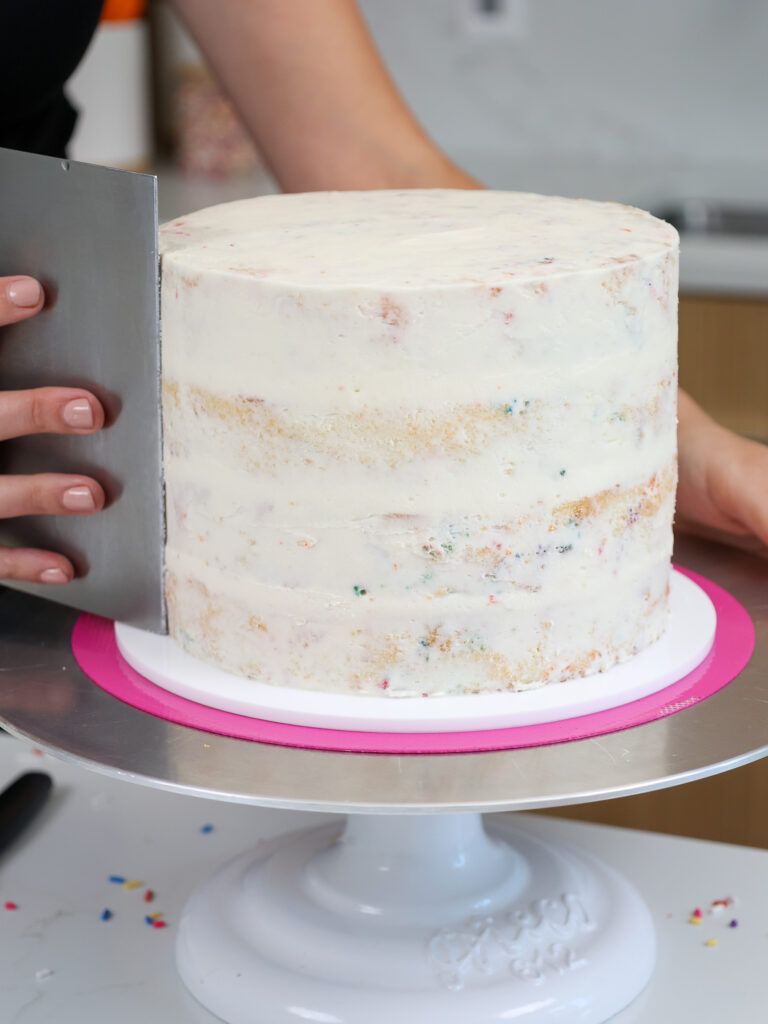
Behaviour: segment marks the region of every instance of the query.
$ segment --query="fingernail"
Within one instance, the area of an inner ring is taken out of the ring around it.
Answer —
[[[29,308],[36,306],[39,302],[42,296],[42,290],[40,284],[32,278],[24,278],[14,282],[7,286],[7,295],[10,302],[18,307]]]
[[[92,493],[88,487],[84,486],[78,486],[67,489],[63,494],[61,498],[62,505],[67,509],[73,511],[91,511],[95,509],[95,502]]]
[[[52,568],[43,571],[40,575],[40,582],[48,584],[65,584],[70,580],[63,570],[56,568]]]
[[[68,426],[76,428],[85,429],[93,427],[94,423],[93,411],[89,402],[84,399],[75,399],[67,403],[62,410],[62,418]]]

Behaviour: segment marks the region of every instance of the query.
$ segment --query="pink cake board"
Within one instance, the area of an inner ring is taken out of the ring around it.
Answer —
[[[72,650],[78,665],[91,680],[114,697],[142,711],[180,725],[235,738],[276,745],[341,752],[393,754],[447,754],[505,750],[558,743],[598,736],[643,724],[694,706],[732,681],[746,666],[754,650],[755,634],[752,621],[743,606],[726,591],[693,571],[677,568],[703,589],[714,605],[717,617],[715,640],[709,655],[687,676],[651,695],[613,709],[550,723],[470,732],[430,733],[388,733],[343,731],[277,723],[213,709],[167,692],[135,671],[122,657],[115,641],[113,621],[89,614],[80,615],[72,632]]]

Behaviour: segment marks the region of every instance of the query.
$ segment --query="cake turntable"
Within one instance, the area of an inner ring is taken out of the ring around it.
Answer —
[[[204,1006],[230,1024],[280,1024],[301,1019],[339,1024],[444,1021],[559,1020],[597,1024],[615,1015],[639,993],[653,972],[654,925],[640,897],[614,869],[575,849],[545,845],[523,828],[492,817],[484,827],[479,813],[559,806],[671,786],[736,767],[768,754],[768,605],[764,600],[768,568],[759,558],[688,539],[677,551],[678,561],[725,589],[750,615],[719,618],[714,653],[723,655],[735,679],[706,698],[666,702],[663,716],[614,731],[511,749],[465,748],[465,753],[370,753],[312,748],[306,742],[252,741],[176,723],[133,707],[92,683],[72,654],[71,637],[78,613],[23,595],[4,594],[0,715],[10,731],[57,755],[127,781],[248,804],[345,812],[347,824],[309,828],[267,842],[226,866],[192,896],[179,927],[177,957],[181,978]],[[23,699],[25,688],[35,688],[41,698],[33,708]]]

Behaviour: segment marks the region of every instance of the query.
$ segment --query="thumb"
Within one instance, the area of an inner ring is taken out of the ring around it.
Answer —
[[[44,302],[44,294],[43,289],[35,277],[17,276],[0,277],[0,326],[7,325],[29,318],[39,312]]]

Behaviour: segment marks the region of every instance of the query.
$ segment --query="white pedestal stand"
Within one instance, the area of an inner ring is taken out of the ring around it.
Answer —
[[[230,863],[194,893],[180,922],[176,956],[182,979],[198,1001],[229,1024],[282,1024],[300,1019],[325,1022],[484,1024],[504,1020],[603,1023],[629,1003],[645,985],[654,969],[655,941],[650,914],[634,889],[615,871],[584,852],[547,844],[510,825],[491,820],[484,829],[480,814],[420,816],[350,815],[344,828],[323,826],[280,837]]]

